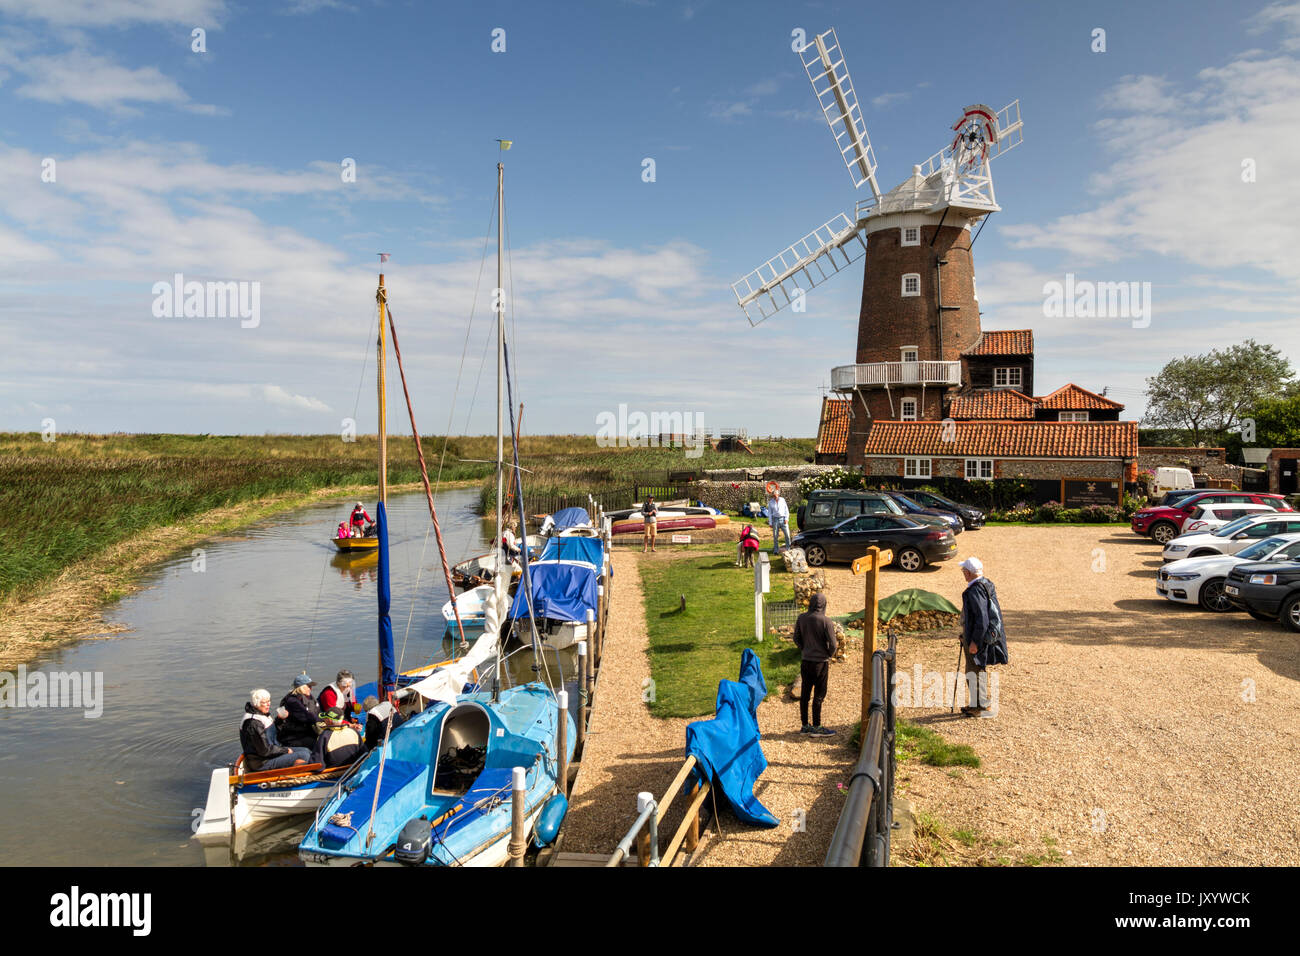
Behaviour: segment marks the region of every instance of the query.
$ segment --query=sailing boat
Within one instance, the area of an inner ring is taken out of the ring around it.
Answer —
[[[500,866],[507,861],[513,814],[512,774],[522,768],[525,783],[523,815],[529,832],[542,814],[563,813],[565,796],[561,768],[568,765],[577,738],[573,718],[560,710],[555,693],[539,680],[503,689],[502,634],[510,603],[508,575],[497,574],[482,597],[484,630],[465,655],[416,683],[388,695],[393,701],[419,699],[423,709],[409,716],[335,787],[299,846],[300,858],[310,865]],[[503,391],[506,374],[503,306],[496,310],[498,350],[496,543],[501,540],[504,473]],[[502,289],[503,164],[497,163],[498,289]],[[528,592],[529,566],[526,550],[522,558],[522,588]],[[513,440],[515,486],[520,486],[517,440]],[[387,575],[381,529],[381,581]],[[532,650],[537,660],[540,649],[534,624]],[[432,511],[432,499],[421,454],[421,468]],[[388,609],[381,605],[381,644]],[[419,433],[412,414],[412,429],[419,451]],[[491,672],[490,686],[475,674]],[[565,754],[558,753],[558,740],[567,741]],[[380,681],[384,691],[391,663]],[[394,347],[401,367],[394,329]]]

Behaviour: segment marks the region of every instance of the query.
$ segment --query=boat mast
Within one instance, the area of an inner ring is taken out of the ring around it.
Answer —
[[[386,290],[384,284],[384,274],[380,273],[377,294],[378,310],[377,372],[378,406],[378,500],[386,505],[387,483],[387,439],[386,416],[386,357],[385,336],[386,314]]]
[[[378,406],[378,494],[380,505],[386,507],[387,484],[386,479],[387,454],[386,401],[386,352],[385,337],[386,315],[386,290],[384,284],[384,274],[380,273],[376,296],[378,305],[377,374]],[[380,694],[384,694],[384,680],[383,651],[380,647],[378,654],[377,684]]]
[[[497,219],[498,225],[497,250],[497,284],[494,299],[497,315],[497,483],[496,506],[496,536],[494,547],[498,554],[498,571],[500,571],[503,506],[504,476],[503,421],[504,362],[504,294],[502,245],[503,193],[503,164],[498,162],[498,185],[497,189],[498,207]]]

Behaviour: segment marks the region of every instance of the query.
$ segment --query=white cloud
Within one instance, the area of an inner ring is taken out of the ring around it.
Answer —
[[[53,25],[65,27],[103,27],[136,24],[177,24],[187,26],[206,26],[216,24],[225,10],[224,0],[0,0],[0,14],[42,20]]]

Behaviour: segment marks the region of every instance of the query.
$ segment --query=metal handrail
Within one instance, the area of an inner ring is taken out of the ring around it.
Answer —
[[[960,362],[926,360],[913,362],[895,361],[838,366],[832,369],[832,389],[844,390],[867,385],[947,384],[960,385]]]
[[[846,802],[839,818],[824,862],[824,866],[887,866],[889,861],[890,836],[893,820],[895,710],[889,689],[892,685],[895,671],[896,639],[892,634],[888,647],[877,649],[872,656],[872,693],[867,727],[862,728],[863,740],[861,754],[851,778]]]
[[[645,793],[638,795],[638,801],[641,806],[641,813],[604,866],[609,867],[618,867],[630,852],[632,843],[637,837],[642,828],[648,826],[650,839],[650,866],[658,866],[658,859],[657,804],[652,795]]]

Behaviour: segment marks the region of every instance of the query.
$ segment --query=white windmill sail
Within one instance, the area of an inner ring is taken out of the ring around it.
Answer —
[[[820,284],[866,254],[866,246],[859,233],[859,226],[845,214],[841,213],[743,277],[731,286],[751,325],[756,325],[795,300],[799,295]]]

